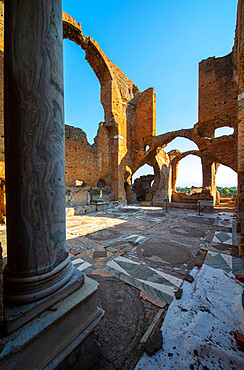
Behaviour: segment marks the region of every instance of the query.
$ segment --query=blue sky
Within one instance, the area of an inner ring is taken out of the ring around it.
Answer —
[[[197,121],[198,111],[198,63],[203,59],[213,56],[219,57],[227,54],[231,51],[234,41],[234,35],[236,20],[237,0],[134,0],[114,1],[110,0],[85,2],[81,1],[63,0],[63,10],[74,17],[81,24],[83,32],[86,36],[92,36],[100,45],[106,54],[141,91],[154,86],[157,98],[157,134],[179,129],[192,127]],[[86,61],[84,51],[75,44],[68,40],[64,40],[64,71],[65,93],[65,123],[81,128],[87,133],[88,141],[92,143],[97,131],[98,123],[104,120],[104,114],[100,99],[100,85],[93,71]],[[179,167],[178,186],[201,184],[201,170],[197,162],[198,158],[189,157],[181,161]],[[177,139],[167,146],[166,151],[176,148],[182,151],[194,149],[194,144],[186,139]],[[222,175],[218,175],[218,185],[229,186],[236,184],[236,175],[225,170]],[[141,172],[149,173],[147,169],[142,168]]]

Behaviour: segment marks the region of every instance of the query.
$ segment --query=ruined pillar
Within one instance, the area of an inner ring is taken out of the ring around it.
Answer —
[[[8,262],[4,272],[4,295],[7,302],[22,304],[35,301],[45,297],[57,291],[71,279],[74,271],[66,246],[65,223],[65,153],[63,107],[63,67],[62,0],[24,0],[18,1],[8,0],[5,5],[5,101],[5,112],[4,116],[5,130],[6,178],[7,216],[7,244]]]
[[[216,189],[215,182],[216,172],[216,168],[215,163],[210,160],[209,160],[203,153],[201,157],[202,165],[202,182],[203,180],[202,187],[202,193],[208,194],[213,196],[213,202],[215,206],[216,198]]]
[[[0,223],[4,223],[5,222],[4,215],[4,210],[5,206],[4,205],[4,197],[5,189],[4,180],[1,180],[0,178]]]
[[[243,142],[244,134],[244,25],[243,27],[244,19],[244,0],[238,0],[237,24],[237,28],[236,32],[237,36],[236,44],[237,42],[238,70],[238,133],[237,144],[238,154],[237,158],[238,186],[238,206],[237,231],[239,234],[239,256],[244,258],[244,140]]]
[[[171,166],[172,174],[172,182],[171,180],[172,193],[173,195],[176,191],[176,184],[177,180],[178,168],[179,161],[173,161]]]
[[[150,198],[148,196],[152,197],[153,201],[164,201],[164,199],[168,197],[169,201],[171,201],[171,197],[172,193],[171,188],[171,169],[170,162],[168,154],[163,150],[165,149],[161,149],[156,155],[154,159],[150,162],[153,166],[154,170],[154,182],[146,199],[146,200]]]
[[[4,0],[0,0],[0,222],[4,221],[3,220],[4,195],[2,192],[4,189],[5,170],[4,155]]]

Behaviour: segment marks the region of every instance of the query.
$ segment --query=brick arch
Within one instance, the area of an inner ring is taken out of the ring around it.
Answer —
[[[71,16],[62,11],[63,27],[63,38],[74,42],[78,45],[85,51],[86,55],[85,59],[86,59],[93,70],[95,74],[99,81],[101,88],[101,102],[103,106],[104,110],[105,120],[107,122],[111,120],[114,116],[113,111],[112,94],[112,90],[114,86],[112,87],[113,74],[111,68],[109,64],[109,60],[100,47],[98,43],[94,41],[92,37],[88,37],[83,34],[82,29],[80,23],[77,24],[76,20]]]
[[[63,25],[63,38],[68,39],[74,42],[82,48],[86,53],[86,59],[95,73],[99,81],[101,86],[104,86],[108,81],[112,80],[112,73],[110,69],[106,55],[103,52],[98,43],[94,41],[92,37],[87,37],[82,33],[82,29],[80,23],[77,24],[76,20],[72,17],[64,12],[62,13]]]
[[[73,18],[69,15],[63,12],[63,37],[68,39],[79,45],[86,52],[86,59],[96,75],[100,83],[101,89],[101,102],[104,109],[105,121],[102,125],[103,132],[106,132],[107,137],[108,155],[106,171],[106,178],[113,191],[114,199],[126,200],[124,185],[124,181],[123,177],[127,166],[134,169],[135,155],[135,147],[141,143],[141,135],[146,136],[150,134],[155,134],[156,130],[155,113],[155,96],[153,88],[149,88],[145,92],[141,92],[137,86],[128,78],[121,71],[105,54],[96,41],[91,37],[86,37],[83,33],[80,24]],[[144,133],[141,129],[142,123],[146,128]]]
[[[186,157],[190,155],[194,155],[200,157],[201,159],[201,152],[197,150],[189,150],[191,151],[182,152],[184,153],[179,153],[175,156],[171,162],[171,165],[177,165],[180,161],[181,160]]]
[[[144,145],[149,145],[150,149],[146,152],[144,157],[141,161],[145,163],[147,162],[147,160],[155,156],[159,148],[163,148],[177,137],[182,137],[190,140],[194,142],[197,146],[201,153],[207,154],[211,158],[212,162],[220,163],[229,167],[236,171],[237,167],[235,152],[236,153],[235,147],[236,141],[236,135],[235,131],[232,135],[226,135],[219,137],[215,138],[207,137],[200,137],[198,131],[199,123],[196,123],[193,128],[189,129],[183,129],[175,131],[168,132],[164,134],[145,138]]]

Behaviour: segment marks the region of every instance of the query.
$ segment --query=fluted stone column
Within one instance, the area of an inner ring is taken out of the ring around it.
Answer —
[[[66,246],[65,225],[65,151],[63,109],[63,65],[62,0],[8,0],[5,4],[5,101],[5,135],[6,169],[7,223],[7,242],[8,262],[4,272],[4,290],[5,300],[9,302],[22,303],[32,302],[52,294],[67,283],[73,275],[73,269]]]

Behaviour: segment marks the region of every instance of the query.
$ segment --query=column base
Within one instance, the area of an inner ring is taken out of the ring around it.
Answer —
[[[99,322],[104,313],[100,308],[96,307],[95,296],[91,296],[97,291],[98,283],[90,278],[86,278],[83,286],[61,301],[55,304],[43,312],[37,317],[30,321],[10,335],[4,338],[3,343],[3,349],[0,355],[0,369],[25,369],[29,368],[42,369],[54,369],[60,364],[80,345],[81,345]]]
[[[49,272],[39,275],[37,274],[33,276],[22,277],[16,276],[8,272],[8,264],[4,271],[4,302],[14,305],[19,304],[26,304],[34,302],[46,297],[52,294],[57,291],[67,283],[71,279],[74,272],[74,267],[70,260],[69,254],[68,257],[52,270]]]
[[[42,299],[32,303],[12,306],[13,305],[4,304],[4,308],[5,312],[4,322],[2,326],[2,330],[4,335],[8,335],[19,328],[26,323],[31,320],[42,312],[69,295],[79,288],[84,282],[84,274],[80,271],[78,269],[74,269],[73,277],[60,289],[54,293]]]

